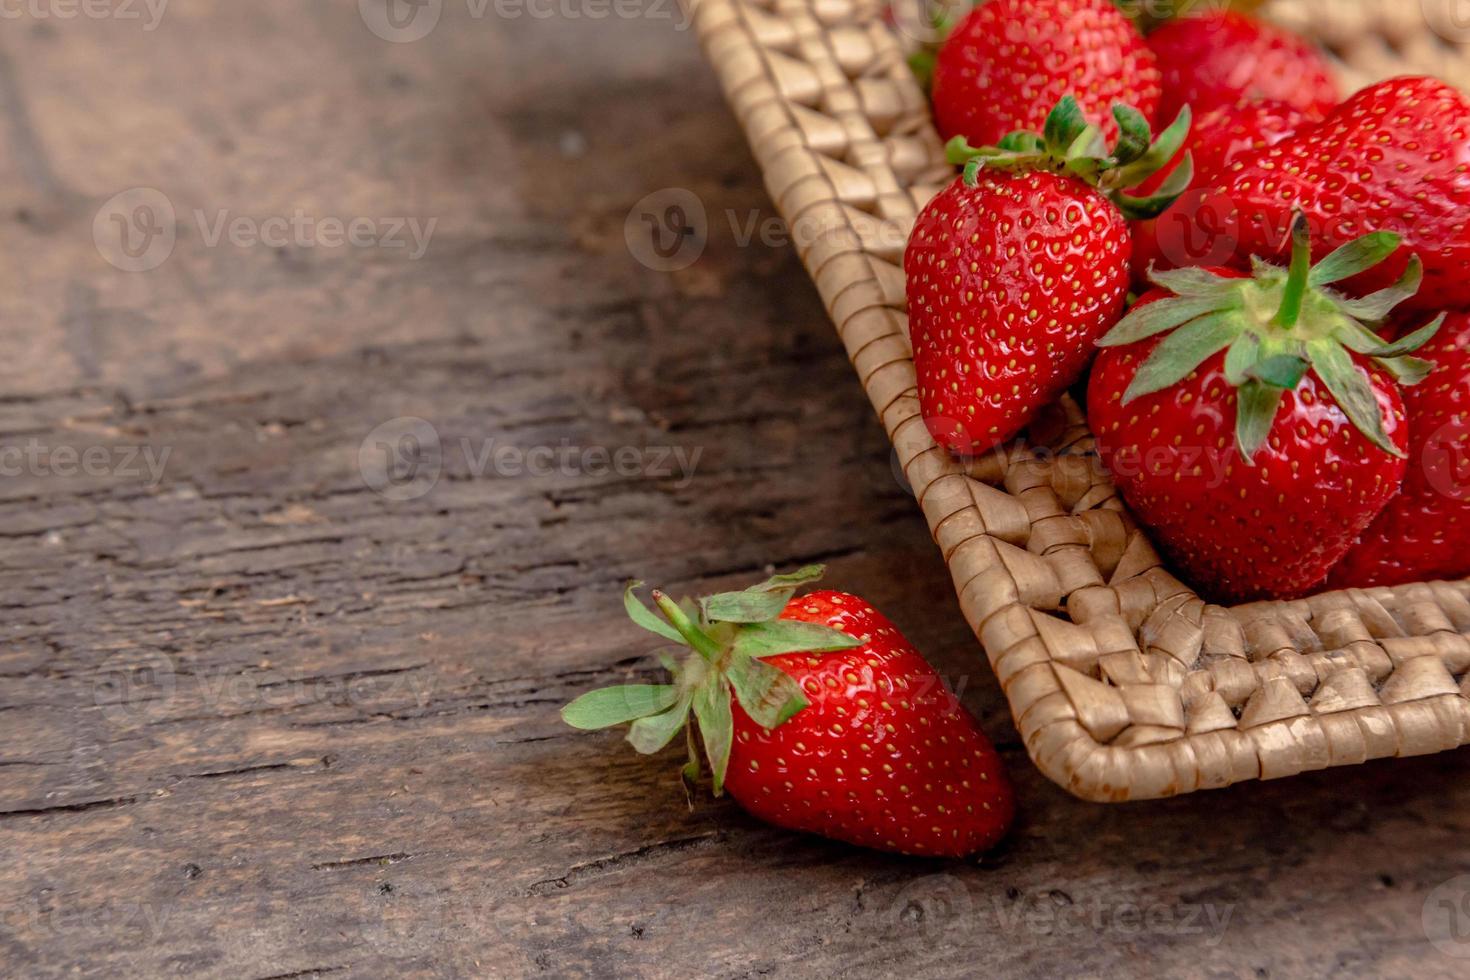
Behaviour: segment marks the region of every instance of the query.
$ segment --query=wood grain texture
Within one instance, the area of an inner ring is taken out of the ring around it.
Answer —
[[[0,975],[19,977],[937,976],[1173,973],[1194,976],[1460,975],[1464,966],[1427,943],[1420,918],[1430,891],[1470,867],[1470,757],[1460,753],[1324,773],[1157,804],[1104,809],[1072,800],[1031,768],[913,502],[894,478],[889,448],[800,265],[786,247],[741,246],[725,214],[772,216],[756,167],[689,35],[663,19],[476,18],[454,1],[424,41],[390,45],[365,30],[353,1],[172,4],[154,32],[120,20],[0,20],[0,414],[0,449],[45,449],[0,481]],[[1001,746],[1019,785],[1024,814],[1009,845],[981,863],[915,863],[762,828],[725,802],[683,810],[674,759],[640,759],[611,735],[578,735],[558,724],[556,707],[584,689],[655,669],[645,638],[620,616],[618,586],[634,574],[683,591],[737,585],[765,568],[826,559],[833,583],[871,597],[938,663]],[[193,210],[236,216],[438,217],[430,249],[417,263],[390,249],[208,246]],[[460,449],[499,446],[702,450],[692,481],[650,474],[496,475]],[[712,216],[705,255],[684,272],[654,273],[629,258],[622,223],[634,201],[666,186],[692,189]],[[139,185],[162,190],[180,214],[178,246],[153,273],[123,273],[103,262],[93,242],[93,218],[114,194]],[[365,486],[358,450],[377,425],[407,415],[432,421],[444,449],[444,475],[427,495],[395,503]],[[112,469],[66,476],[64,449],[106,448]],[[141,467],[142,449],[167,460],[156,484]]]

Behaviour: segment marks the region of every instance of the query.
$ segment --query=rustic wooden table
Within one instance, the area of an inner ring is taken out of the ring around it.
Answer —
[[[689,34],[664,0],[608,5],[447,0],[431,34],[351,1],[26,2],[0,18],[0,382],[0,858],[0,976],[288,977],[1019,975],[1464,976],[1466,946],[1427,940],[1421,917],[1470,871],[1470,754],[1382,764],[1155,804],[1103,808],[1074,801],[1031,768],[912,501],[892,475],[887,448],[800,266],[774,233],[758,175]],[[674,758],[639,758],[614,735],[579,735],[559,724],[556,708],[585,689],[654,671],[646,637],[622,619],[618,587],[633,575],[686,591],[739,585],[764,571],[821,559],[832,582],[872,598],[943,668],[1004,750],[1024,807],[1008,846],[977,864],[903,861],[764,828],[724,801],[683,808]],[[707,211],[709,244],[695,264],[669,273],[635,262],[623,233],[633,203],[665,187],[691,191]]]

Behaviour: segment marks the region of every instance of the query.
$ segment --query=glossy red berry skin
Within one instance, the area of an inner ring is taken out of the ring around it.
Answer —
[[[1016,174],[982,171],[974,187],[958,180],[934,198],[918,217],[905,257],[911,337],[922,413],[937,442],[959,455],[979,455],[1012,438],[1040,411],[1080,378],[1094,352],[1094,342],[1118,321],[1126,298],[1132,245],[1126,220],[1113,204],[1081,182],[1039,170]]]
[[[1227,11],[1180,17],[1150,33],[1147,44],[1156,56],[1162,79],[1161,117],[1171,119],[1185,104],[1192,107],[1197,118],[1218,108],[1231,106],[1243,99],[1262,99],[1282,102],[1310,115],[1323,115],[1336,105],[1341,97],[1325,57],[1312,43],[1286,30],[1243,13]]]
[[[933,77],[932,98],[937,126],[947,139],[962,134],[975,146],[994,145],[1013,130],[1041,131],[1049,112],[1064,95],[1075,95],[1090,121],[1102,127],[1110,145],[1118,133],[1111,109],[1120,102],[1137,109],[1152,123],[1159,122],[1160,78],[1154,56],[1133,24],[1108,0],[990,0],[977,7],[956,26],[939,51]]]
[[[1123,405],[1123,395],[1161,336],[1127,346],[1103,350],[1094,368],[1088,391],[1088,415],[1101,457],[1126,502],[1176,571],[1212,601],[1226,604],[1305,596],[1321,587],[1330,570],[1398,492],[1406,472],[1406,461],[1380,450],[1352,425],[1313,372],[1308,371],[1295,391],[1285,393],[1266,442],[1252,463],[1245,462],[1235,443],[1236,391],[1224,378],[1224,352],[1216,354],[1179,384]],[[1392,444],[1407,450],[1408,430],[1399,386],[1375,367],[1354,356],[1357,366],[1370,377]],[[1172,294],[1158,290],[1140,302],[1152,302]]]
[[[1191,152],[1195,168],[1194,187],[1209,187],[1226,175],[1236,160],[1276,145],[1322,119],[1281,102],[1243,100],[1233,105],[1220,107],[1197,118],[1187,143],[1174,162],[1134,192],[1142,196],[1157,189],[1186,152]],[[1139,287],[1149,289],[1147,274],[1151,265],[1160,269],[1217,264],[1230,258],[1233,250],[1226,244],[1220,254],[1210,254],[1211,249],[1221,249],[1223,243],[1190,234],[1187,199],[1200,191],[1185,191],[1185,202],[1151,221],[1134,222],[1133,282]]]
[[[1314,261],[1368,232],[1387,231],[1402,234],[1405,246],[1392,259],[1341,285],[1342,290],[1357,295],[1389,285],[1402,274],[1412,253],[1424,261],[1424,286],[1401,310],[1437,313],[1438,310],[1470,307],[1470,165],[1470,98],[1436,79],[1411,77],[1391,80],[1364,90],[1332,111],[1321,124],[1307,128],[1269,148],[1235,159],[1223,177],[1177,203],[1171,214],[1181,214],[1206,252],[1227,252],[1230,266],[1246,269],[1252,254],[1285,263],[1293,211],[1304,212],[1311,227]]]
[[[754,816],[781,827],[819,834],[865,847],[928,857],[962,857],[988,849],[1003,837],[1014,815],[1013,792],[995,750],[949,688],[890,621],[860,597],[825,590],[793,599],[780,618],[823,624],[865,640],[864,646],[836,653],[784,655],[764,658],[799,682],[810,704],[774,731],[761,728],[734,702],[734,746],[724,786]]]
[[[1437,364],[1433,373],[1421,383],[1404,389],[1404,401],[1410,425],[1410,460],[1402,489],[1332,573],[1328,584],[1335,588],[1387,586],[1440,579],[1456,579],[1470,576],[1470,314],[1456,313],[1451,315],[1438,334],[1415,354]]]

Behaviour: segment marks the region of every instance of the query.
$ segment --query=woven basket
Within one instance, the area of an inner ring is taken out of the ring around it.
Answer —
[[[906,317],[902,253],[916,213],[954,175],[930,120],[928,105],[876,0],[690,0],[697,31],[861,380],[890,437],[952,575],[964,614],[986,649],[1032,759],[1050,778],[1080,797],[1099,802],[1150,799],[1377,759],[1439,752],[1470,742],[1470,583],[1439,583],[1319,595],[1305,600],[1224,608],[1207,604],[1169,572],[1099,465],[1083,413],[1066,398],[1017,445],[970,463],[957,462],[934,444],[920,416]],[[1470,41],[1470,25],[1454,21],[1455,0],[1277,0],[1265,8],[1274,19],[1321,39],[1337,59],[1347,88],[1397,74],[1427,72],[1470,87],[1470,57],[1452,38]]]

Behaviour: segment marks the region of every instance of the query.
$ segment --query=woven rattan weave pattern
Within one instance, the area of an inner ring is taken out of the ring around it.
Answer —
[[[917,210],[953,175],[898,41],[874,0],[690,0],[699,36],[764,173],[768,191],[785,218],[870,399],[886,428],[954,579],[962,607],[1003,686],[1031,757],[1048,776],[1080,797],[1103,802],[1155,798],[1381,758],[1443,751],[1470,742],[1470,583],[1432,583],[1227,609],[1207,604],[1171,574],[1124,507],[1094,455],[1084,416],[1066,399],[1019,444],[968,465],[955,461],[933,443],[920,417],[904,307],[903,248]],[[1470,42],[1470,25],[1434,24],[1434,0],[1279,0],[1267,8],[1271,16],[1322,39],[1340,60],[1347,86],[1412,71],[1435,73],[1463,86],[1470,82],[1470,61],[1454,34]]]

